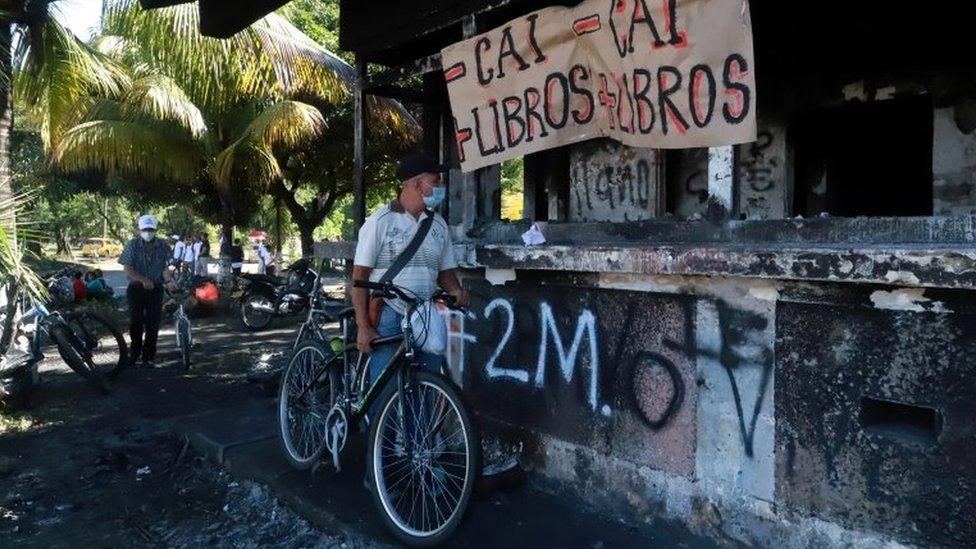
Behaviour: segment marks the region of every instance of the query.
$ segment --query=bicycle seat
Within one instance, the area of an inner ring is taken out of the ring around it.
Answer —
[[[327,303],[322,306],[322,312],[327,317],[334,320],[339,320],[345,318],[351,318],[355,316],[355,311],[354,307],[348,306],[344,303],[339,302],[335,303]]]

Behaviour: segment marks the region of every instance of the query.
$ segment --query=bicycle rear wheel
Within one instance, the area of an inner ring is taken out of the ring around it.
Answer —
[[[479,441],[464,405],[456,390],[444,377],[426,372],[416,372],[413,393],[402,399],[399,391],[390,394],[382,402],[378,419],[373,426],[368,443],[368,467],[371,478],[373,499],[387,526],[403,543],[416,546],[436,545],[445,541],[459,525],[467,508],[480,466],[480,450]],[[411,443],[411,450],[405,448],[408,437]]]
[[[97,312],[86,311],[71,316],[68,320],[74,334],[84,347],[91,359],[90,365],[95,372],[108,379],[114,379],[128,364],[128,348],[123,334],[116,324],[107,317]]]
[[[282,377],[279,393],[279,439],[289,463],[297,469],[308,469],[314,466],[326,448],[327,426],[327,417],[341,391],[338,367],[333,361],[336,355],[318,341],[306,340],[300,343],[292,355]]]
[[[80,340],[73,334],[67,325],[55,325],[50,328],[50,334],[55,343],[62,358],[69,367],[88,381],[100,392],[106,395],[109,391],[108,385],[104,377],[95,371],[86,359],[87,351]]]
[[[188,319],[184,317],[179,317],[176,323],[177,344],[180,351],[181,361],[182,367],[184,371],[189,371],[191,364],[192,335],[190,323]]]

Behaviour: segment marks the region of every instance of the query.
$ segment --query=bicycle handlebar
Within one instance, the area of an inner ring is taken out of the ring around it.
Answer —
[[[414,303],[418,302],[418,298],[407,294],[403,289],[395,285],[391,282],[376,282],[364,280],[356,280],[352,283],[354,287],[366,289],[375,291],[380,297],[389,298],[399,298],[408,303]],[[449,308],[457,310],[464,311],[464,308],[457,306],[455,297],[442,290],[439,290],[432,295],[430,299],[440,301]]]

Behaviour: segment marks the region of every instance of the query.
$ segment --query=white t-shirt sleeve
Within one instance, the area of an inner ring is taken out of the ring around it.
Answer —
[[[443,271],[457,268],[458,266],[453,252],[453,248],[449,230],[445,226],[444,245],[444,249],[442,250],[440,271]]]
[[[359,232],[354,260],[354,265],[371,268],[375,268],[379,256],[380,246],[378,235],[376,217],[372,216],[365,221]]]

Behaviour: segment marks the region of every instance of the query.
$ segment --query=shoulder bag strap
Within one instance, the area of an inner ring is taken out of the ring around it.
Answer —
[[[416,233],[405,249],[399,255],[378,281],[382,283],[388,282],[393,280],[413,257],[426,237],[433,223],[435,215],[432,211],[426,210],[427,216],[420,224]]]

